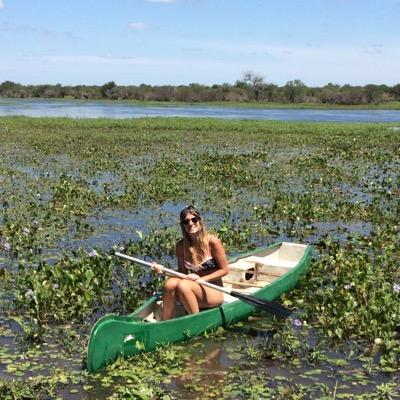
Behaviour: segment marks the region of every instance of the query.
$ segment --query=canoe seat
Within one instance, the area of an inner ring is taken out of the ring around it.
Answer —
[[[250,286],[256,281],[256,277],[257,273],[255,263],[246,262],[242,259],[241,259],[233,263],[229,264],[229,270],[227,275],[223,278],[223,282],[230,285],[240,284],[242,282]]]
[[[252,265],[256,264],[257,279],[261,281],[271,282],[277,278],[285,274],[298,264],[297,262],[291,260],[268,256],[264,257],[251,256],[244,261]]]
[[[255,265],[255,261],[248,260],[250,259],[248,258],[244,258],[246,259],[241,259],[236,261],[236,262],[229,264],[229,271],[234,271],[241,272],[246,271],[252,268],[254,268]]]

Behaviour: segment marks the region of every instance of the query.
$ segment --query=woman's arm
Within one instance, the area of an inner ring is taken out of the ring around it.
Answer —
[[[178,241],[180,242],[177,242],[175,251],[178,262],[178,271],[182,273],[187,274],[187,270],[184,266],[184,256],[183,245],[183,241]],[[161,274],[163,273],[162,266],[157,264],[158,263],[153,262],[151,269],[157,273]]]
[[[217,266],[217,270],[209,274],[202,276],[201,279],[205,281],[212,281],[227,275],[228,271],[228,263],[226,255],[225,250],[220,239],[215,236],[210,235],[209,240],[209,244],[211,257],[215,259]]]

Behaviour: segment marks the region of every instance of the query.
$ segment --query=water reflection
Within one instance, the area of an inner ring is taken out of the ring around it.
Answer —
[[[61,117],[84,118],[111,118],[115,119],[153,117],[191,117],[256,120],[280,120],[326,122],[400,122],[400,110],[367,110],[313,109],[274,109],[242,108],[194,105],[170,106],[150,106],[131,104],[124,102],[105,102],[89,100],[88,101],[56,100],[12,99],[0,99],[0,116],[15,116],[20,115],[32,117]]]

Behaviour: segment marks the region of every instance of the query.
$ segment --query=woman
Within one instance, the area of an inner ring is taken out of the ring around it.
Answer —
[[[216,285],[222,286],[222,277],[228,273],[228,264],[225,252],[221,242],[216,236],[208,234],[202,215],[194,206],[187,206],[180,213],[180,222],[183,238],[176,245],[176,254],[178,262],[178,271],[187,274],[185,279],[170,277],[165,283],[163,295],[163,320],[171,319],[174,315],[175,307],[178,299],[188,314],[198,313],[201,308],[208,308],[217,306],[221,304],[223,300],[223,293],[196,283],[196,280],[200,278]],[[160,273],[161,271],[155,263],[153,269]]]

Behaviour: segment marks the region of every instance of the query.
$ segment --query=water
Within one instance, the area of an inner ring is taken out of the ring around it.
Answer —
[[[131,104],[117,101],[113,102],[60,100],[24,99],[0,99],[0,116],[13,116],[20,115],[32,117],[61,117],[84,118],[113,118],[117,119],[128,118],[157,117],[188,117],[234,119],[271,120],[329,122],[400,122],[400,110],[367,110],[335,109],[270,109],[211,106],[197,105],[165,106],[150,106]]]

